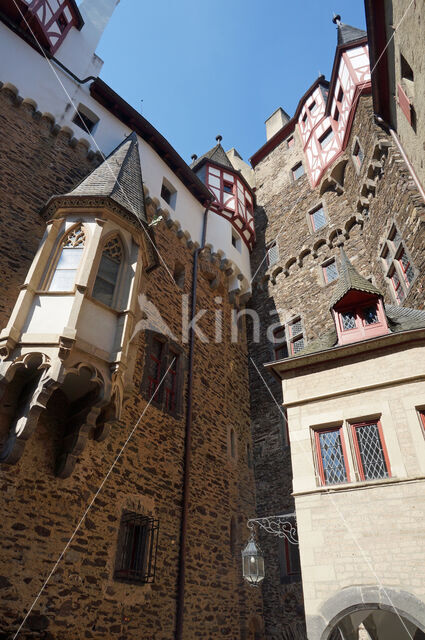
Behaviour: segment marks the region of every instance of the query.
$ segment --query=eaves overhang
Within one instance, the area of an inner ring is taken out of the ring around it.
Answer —
[[[396,346],[416,342],[425,342],[425,328],[417,329],[394,333],[387,334],[382,336],[340,346],[338,345],[329,349],[283,359],[283,360],[266,363],[263,366],[268,370],[279,380],[283,380],[287,378],[287,374],[291,371],[291,377],[302,375],[309,366],[327,363],[334,364],[339,361],[361,354],[369,355],[375,351],[382,350]]]
[[[182,182],[200,203],[205,206],[211,203],[214,197],[209,190],[166,139],[139,113],[101,79],[97,78],[90,84],[90,93],[92,97],[122,122],[134,131],[152,147]]]

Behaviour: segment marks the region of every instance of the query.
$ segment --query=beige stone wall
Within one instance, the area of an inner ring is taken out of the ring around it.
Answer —
[[[425,583],[423,521],[425,514],[425,439],[417,409],[425,406],[425,349],[423,339],[420,343],[399,347],[388,347],[368,356],[352,356],[345,359],[311,366],[306,374],[289,376],[283,384],[288,410],[296,508],[299,532],[304,598],[307,622],[321,616],[328,600],[352,586],[367,586],[390,587],[408,592],[425,602]],[[383,480],[360,482],[357,474],[354,449],[349,429],[351,423],[380,418],[391,470],[391,478]],[[343,424],[351,482],[319,488],[314,460],[312,438],[313,428]],[[311,638],[320,637],[311,632]]]
[[[423,187],[425,187],[425,164],[424,160],[425,122],[425,103],[423,97],[425,93],[425,14],[423,2],[412,2],[408,0],[385,0],[387,39],[390,40],[388,49],[390,84],[390,94],[395,97],[391,100],[391,113],[394,127]],[[416,122],[412,128],[398,104],[397,95],[397,86],[400,82],[414,106]],[[414,84],[402,80],[401,71],[400,54],[404,57],[414,72]]]

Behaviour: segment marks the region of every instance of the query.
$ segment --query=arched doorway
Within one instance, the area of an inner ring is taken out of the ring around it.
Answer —
[[[363,608],[352,611],[341,618],[331,631],[328,640],[425,640],[425,633],[413,622],[397,611],[370,606],[370,608]]]

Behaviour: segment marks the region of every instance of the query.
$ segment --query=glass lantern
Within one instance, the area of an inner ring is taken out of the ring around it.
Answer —
[[[256,543],[254,534],[252,531],[250,538],[246,546],[242,552],[242,566],[244,579],[252,586],[257,586],[261,583],[265,576],[264,559],[261,549]]]

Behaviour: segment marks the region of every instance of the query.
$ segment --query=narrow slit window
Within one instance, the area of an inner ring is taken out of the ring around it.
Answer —
[[[51,291],[72,291],[75,285],[77,271],[81,261],[85,243],[85,235],[81,225],[71,230],[64,238],[62,243],[62,247],[48,290]]]
[[[98,300],[111,307],[114,301],[114,296],[118,281],[120,269],[123,259],[123,253],[122,244],[116,235],[106,243],[102,253],[101,259],[93,290],[93,298]]]
[[[267,266],[270,267],[277,263],[279,259],[279,249],[278,245],[276,241],[273,241],[267,245],[266,260]]]
[[[327,147],[330,143],[334,137],[334,132],[332,128],[330,128],[319,138],[319,142],[322,148],[323,149]]]
[[[288,357],[288,348],[286,339],[286,335],[285,326],[276,328],[273,332],[273,346],[274,356],[275,360],[280,360]]]

